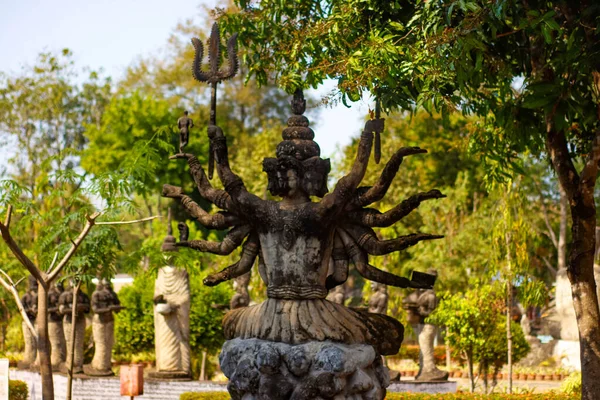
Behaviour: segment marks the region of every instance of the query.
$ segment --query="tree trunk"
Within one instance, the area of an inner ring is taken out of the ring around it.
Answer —
[[[207,352],[205,351],[202,352],[201,369],[199,379],[201,381],[205,381],[206,379],[205,372],[207,357]]]
[[[560,223],[559,228],[558,249],[558,271],[565,269],[567,265],[567,235],[568,213],[568,199],[565,191],[559,183],[560,201]]]
[[[578,326],[580,345],[580,354],[582,369],[582,400],[594,400],[600,398],[600,312],[594,274],[596,212],[594,197],[594,190],[600,164],[600,131],[596,132],[596,137],[583,169],[578,173],[572,161],[564,131],[556,131],[553,126],[552,119],[548,117],[546,145],[560,183],[568,198],[572,220],[572,243],[569,253],[567,273],[571,285],[573,301]]]
[[[44,400],[54,400],[54,393],[53,378],[51,362],[51,349],[48,334],[48,285],[38,281],[38,311],[36,320],[38,336],[38,351],[42,384],[42,396]]]
[[[573,242],[569,256],[568,275],[572,288],[573,302],[578,325],[580,341],[580,353],[582,369],[582,400],[591,400],[600,398],[600,313],[594,275],[595,233],[596,218],[595,213],[595,208],[585,207],[577,203],[571,206],[573,222],[572,230]]]
[[[67,392],[66,396],[66,400],[72,400],[72,391],[73,369],[75,349],[76,324],[77,310],[77,298],[79,289],[81,285],[81,281],[78,282],[73,289],[72,309],[71,316],[71,330],[70,334],[71,338],[70,349],[70,355],[69,360],[67,360],[68,369]]]
[[[467,351],[469,352],[465,352],[467,360],[468,368],[468,372],[470,383],[470,392],[473,393],[475,389],[475,383],[473,369],[473,358],[472,351]]]
[[[506,232],[505,237],[506,246],[507,252],[506,256],[507,260],[508,273],[507,286],[507,291],[506,295],[507,299],[506,322],[507,326],[506,328],[507,340],[507,357],[509,374],[508,385],[508,393],[512,395],[512,388],[513,384],[512,377],[513,373],[512,352],[512,344],[513,346],[511,329],[513,297],[512,299],[513,289],[511,275],[511,255],[510,248],[511,236],[509,232]]]

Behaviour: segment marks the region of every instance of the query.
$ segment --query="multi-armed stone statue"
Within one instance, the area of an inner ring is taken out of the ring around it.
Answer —
[[[111,285],[109,280],[101,279],[92,295],[91,304],[94,315],[92,321],[92,325],[95,350],[91,365],[84,366],[85,373],[88,375],[99,376],[112,376],[114,374],[111,368],[111,360],[112,350],[114,343],[114,317],[113,313],[118,313],[123,309],[118,298]]]
[[[186,269],[175,267],[173,253],[178,251],[175,238],[172,234],[170,211],[168,233],[164,240],[161,249],[164,255],[165,265],[159,269],[157,278],[155,282],[154,299],[155,346],[156,360],[156,371],[150,374],[153,378],[189,380],[191,375],[189,331],[190,327],[190,294],[189,277]],[[180,239],[186,241],[188,233],[187,226],[184,224],[179,226],[180,232]]]
[[[38,297],[37,293],[38,289],[38,284],[35,278],[30,275],[28,279],[28,290],[22,298],[21,301],[28,318],[35,328],[36,325],[36,321],[38,305]],[[29,329],[25,321],[22,322],[22,327],[25,344],[23,359],[19,364],[19,368],[28,368],[34,365],[37,355],[37,343],[35,338]]]
[[[420,350],[420,365],[419,372],[415,379],[419,381],[444,381],[448,379],[448,372],[440,370],[435,366],[434,351],[434,341],[437,330],[436,326],[428,323],[424,320],[434,311],[438,304],[438,299],[433,289],[418,289],[412,293],[403,300],[403,307],[408,311],[408,321],[414,326],[417,333]],[[436,271],[430,270],[431,275],[437,275]]]
[[[85,331],[86,323],[85,314],[90,312],[90,299],[82,290],[77,290],[77,299],[75,321],[72,321],[73,294],[74,288],[72,283],[70,288],[61,294],[59,300],[59,311],[63,316],[63,328],[65,336],[66,348],[66,364],[64,369],[68,368],[71,358],[73,359],[73,373],[76,374],[84,373],[83,369],[84,355]],[[75,329],[74,346],[72,340],[71,329]]]
[[[63,327],[63,319],[62,315],[59,311],[59,301],[60,297],[64,291],[63,283],[59,281],[52,286],[48,294],[48,333],[51,346],[51,364],[53,369],[58,370],[65,361],[66,359],[66,345]]]
[[[221,243],[201,240],[183,241],[176,245],[222,255],[229,254],[243,244],[242,256],[237,263],[205,279],[204,284],[211,286],[233,279],[249,272],[258,258],[258,270],[267,287],[267,300],[261,304],[232,310],[225,316],[223,324],[226,340],[220,356],[221,368],[229,380],[228,389],[233,399],[256,398],[308,400],[320,398],[353,399],[383,399],[390,377],[379,356],[397,353],[403,338],[403,325],[389,316],[353,310],[326,300],[327,292],[346,281],[350,261],[366,279],[401,287],[429,287],[378,269],[368,263],[368,254],[379,255],[402,250],[423,240],[441,238],[437,235],[415,234],[388,240],[379,240],[372,227],[391,225],[417,207],[423,200],[443,197],[438,190],[418,194],[385,213],[366,207],[384,196],[404,157],[426,152],[419,148],[404,148],[396,152],[373,187],[358,187],[366,172],[375,133],[383,130],[383,120],[372,120],[367,122],[358,147],[358,153],[351,172],[338,182],[333,192],[327,194],[327,180],[330,169],[329,160],[321,159],[319,147],[313,140],[314,134],[304,116],[305,104],[301,91],[297,91],[292,102],[292,115],[276,150],[277,158],[264,159],[263,168],[269,178],[268,189],[273,196],[281,197],[282,201],[264,200],[248,192],[243,182],[230,168],[225,136],[219,126],[209,125],[208,132],[218,175],[225,190],[213,188],[197,158],[193,154],[179,153],[171,158],[186,159],[201,196],[223,210],[213,215],[207,213],[178,187],[164,185],[163,196],[180,199],[184,208],[202,224],[211,229],[230,229]],[[194,65],[194,76],[204,78],[198,66],[202,48],[195,40],[197,53]],[[237,61],[231,45],[227,57],[233,69],[237,68]],[[322,201],[312,202],[310,196],[320,197]],[[330,259],[334,266],[329,273]]]

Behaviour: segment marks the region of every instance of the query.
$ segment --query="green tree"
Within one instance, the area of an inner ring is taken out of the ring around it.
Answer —
[[[229,31],[240,31],[240,41],[247,47],[250,72],[261,82],[277,71],[280,84],[287,88],[319,84],[326,78],[338,79],[343,99],[357,100],[364,91],[376,93],[385,108],[411,109],[415,106],[447,113],[457,110],[482,116],[479,129],[473,132],[471,144],[484,155],[491,178],[503,180],[519,169],[514,160],[526,152],[548,159],[566,195],[571,213],[572,240],[567,270],[572,289],[579,330],[583,371],[583,399],[592,399],[600,390],[600,315],[593,271],[596,217],[594,195],[600,160],[600,55],[599,4],[590,2],[546,1],[400,1],[384,2],[363,0],[281,2],[270,0],[258,3],[238,0],[239,13],[221,14],[221,19]]]
[[[473,371],[474,363],[479,362],[481,372],[487,375],[487,370],[490,366],[494,368],[495,375],[506,361],[507,363],[507,350],[506,321],[504,317],[505,306],[502,288],[495,285],[476,286],[472,289],[462,293],[443,295],[439,305],[429,317],[428,322],[446,327],[445,338],[453,349],[462,353],[467,360],[472,393],[475,388],[474,375]],[[510,324],[513,332],[514,350],[513,355],[515,361],[521,358],[530,350],[519,324]]]

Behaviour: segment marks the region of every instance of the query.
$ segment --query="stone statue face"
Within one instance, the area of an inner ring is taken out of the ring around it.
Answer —
[[[297,172],[291,169],[286,171],[286,174],[288,191],[287,195],[291,197],[293,197],[298,194],[302,192],[302,190],[300,187],[299,182],[299,178]]]

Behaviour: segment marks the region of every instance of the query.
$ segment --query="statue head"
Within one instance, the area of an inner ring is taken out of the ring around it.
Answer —
[[[168,212],[168,220],[167,235],[164,239],[161,247],[161,251],[166,253],[171,252],[177,252],[179,248],[175,245],[176,243],[176,239],[173,235],[171,216],[171,210],[169,207]]]
[[[327,178],[330,171],[330,160],[320,158],[320,148],[314,140],[314,132],[309,126],[309,121],[303,114],[305,110],[306,103],[301,90],[297,90],[291,103],[293,115],[288,120],[288,127],[283,130],[282,135],[283,141],[278,144],[276,151],[277,158],[266,158],[263,162],[263,169],[268,175],[268,189],[273,196],[294,196],[300,194],[322,197],[327,193]]]
[[[184,112],[185,117],[186,116],[188,116],[188,112],[186,109]]]

